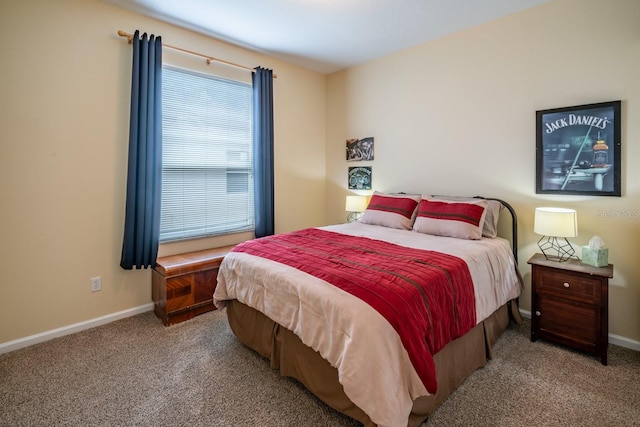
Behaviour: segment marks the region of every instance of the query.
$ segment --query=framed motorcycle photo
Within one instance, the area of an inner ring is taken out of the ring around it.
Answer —
[[[536,111],[536,194],[546,194],[590,195],[599,196],[621,196],[621,101],[613,101]]]

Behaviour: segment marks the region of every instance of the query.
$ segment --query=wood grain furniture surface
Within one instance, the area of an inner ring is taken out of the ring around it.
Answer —
[[[158,258],[156,265],[152,271],[152,299],[154,303],[154,312],[162,320],[163,324],[167,326],[190,319],[198,315],[215,309],[213,302],[213,295],[217,282],[218,269],[224,257],[234,246],[223,247],[180,254]]]
[[[607,365],[608,335],[608,280],[613,277],[613,265],[597,267],[582,264],[579,260],[573,259],[563,262],[548,260],[541,254],[536,254],[527,261],[532,267],[532,307],[531,342],[540,338],[590,353],[600,357],[602,364]]]

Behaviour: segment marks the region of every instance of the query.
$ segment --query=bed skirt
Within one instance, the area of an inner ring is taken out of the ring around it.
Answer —
[[[269,359],[271,368],[280,370],[281,375],[296,379],[321,400],[334,409],[361,422],[366,426],[374,426],[369,417],[346,396],[342,386],[338,381],[338,371],[318,353],[304,344],[294,333],[271,320],[262,313],[235,300],[230,300],[226,308],[230,327],[240,342]],[[521,321],[516,302],[512,301],[497,310],[488,318],[474,327],[462,337],[450,342],[434,356],[437,375],[438,389],[435,395],[418,398],[414,403],[407,425],[411,427],[419,426],[472,372],[486,364],[487,359],[491,359],[491,348],[509,324],[510,314],[517,322]]]

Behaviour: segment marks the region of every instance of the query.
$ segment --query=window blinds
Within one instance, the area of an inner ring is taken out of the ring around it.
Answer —
[[[163,135],[162,198],[160,241],[177,240],[251,230],[254,226],[253,183],[252,110],[252,89],[250,85],[164,66],[162,79]]]

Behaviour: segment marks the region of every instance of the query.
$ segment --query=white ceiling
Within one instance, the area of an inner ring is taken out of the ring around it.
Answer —
[[[103,1],[222,40],[251,49],[300,66],[326,74],[346,68],[459,31],[544,3],[551,0],[103,0]]]

